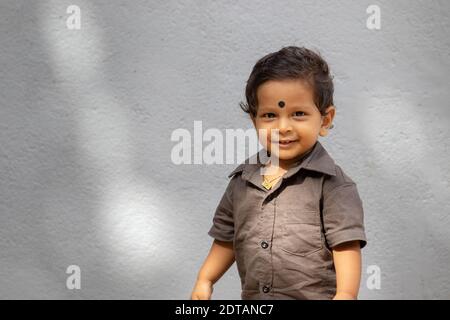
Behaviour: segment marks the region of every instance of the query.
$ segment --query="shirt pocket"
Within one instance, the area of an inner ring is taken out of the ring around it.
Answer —
[[[304,211],[292,209],[285,211],[283,215],[284,217],[282,227],[282,235],[280,245],[281,249],[286,252],[295,255],[302,256],[306,256],[322,249],[323,247],[321,231],[321,227],[319,213],[314,211]]]

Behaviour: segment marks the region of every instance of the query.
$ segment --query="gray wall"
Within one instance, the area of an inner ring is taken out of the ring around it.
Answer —
[[[207,235],[215,208],[228,182],[226,176],[236,165],[176,165],[171,162],[171,133],[179,127],[193,131],[193,121],[202,120],[204,129],[251,128],[251,123],[238,107],[248,75],[258,57],[287,45],[303,45],[318,49],[329,62],[335,76],[337,116],[330,136],[320,140],[334,158],[357,183],[365,208],[368,245],[363,251],[364,271],[359,298],[370,299],[450,298],[450,206],[449,57],[449,1],[238,1],[100,1],[66,0],[44,1],[0,0],[0,298],[124,299],[188,299],[199,268],[213,240]],[[240,299],[240,284],[235,264],[216,286],[213,298]],[[66,267],[77,264],[81,269],[81,290],[66,289]],[[381,30],[366,29],[367,7],[373,3],[381,7]],[[81,30],[68,30],[66,8],[73,3],[81,8]],[[381,288],[373,291],[366,287],[368,266],[377,265],[381,271]]]

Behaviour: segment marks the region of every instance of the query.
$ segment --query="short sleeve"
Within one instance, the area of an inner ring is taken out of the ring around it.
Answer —
[[[231,179],[216,209],[213,219],[213,224],[208,233],[212,237],[220,241],[225,241],[229,242],[233,241],[234,237],[234,230],[233,207],[232,197],[233,181],[235,179]]]
[[[357,188],[355,183],[346,183],[336,187],[328,193],[323,195],[323,221],[325,234],[328,244],[331,248],[345,242],[359,240],[361,248],[365,247],[367,243],[364,227],[364,214],[362,202],[358,193]]]

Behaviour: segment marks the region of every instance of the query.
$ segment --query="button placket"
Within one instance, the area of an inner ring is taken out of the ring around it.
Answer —
[[[259,240],[258,238],[259,255],[260,259],[258,260],[259,268],[258,276],[260,284],[259,289],[262,295],[270,292],[270,285],[272,281],[272,277],[273,271],[271,246],[272,246],[271,240],[273,232],[271,230],[273,223],[273,204],[271,201],[271,199],[263,198],[260,206],[260,218],[258,222],[258,228]],[[263,289],[264,286],[267,289]]]

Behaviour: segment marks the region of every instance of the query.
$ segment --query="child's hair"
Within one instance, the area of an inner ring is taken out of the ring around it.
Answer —
[[[303,47],[289,46],[283,48],[277,52],[271,53],[263,57],[255,64],[247,82],[245,94],[247,103],[241,102],[239,104],[243,111],[255,117],[258,109],[257,90],[264,82],[271,80],[304,80],[310,85],[314,93],[314,101],[316,106],[323,116],[327,107],[334,104],[333,99],[334,86],[327,62],[317,53]]]

